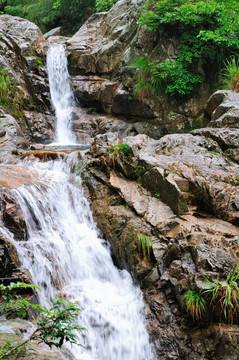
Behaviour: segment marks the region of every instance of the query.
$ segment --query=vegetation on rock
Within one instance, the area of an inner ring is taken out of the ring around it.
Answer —
[[[201,292],[199,293],[195,291],[191,290],[188,290],[183,296],[183,298],[187,311],[192,317],[195,320],[199,320],[202,316],[203,314],[206,310],[207,304],[204,298],[203,297]]]
[[[22,92],[17,86],[14,82],[12,82],[9,76],[6,65],[0,70],[0,106],[2,106],[8,109],[17,115],[21,112],[22,108],[23,95]]]
[[[239,284],[238,280],[239,276],[238,270],[239,262],[231,273],[230,272],[225,280],[218,280],[216,277],[211,280],[206,278],[206,283],[201,284],[205,288],[203,291],[197,292],[193,290],[189,290],[183,295],[183,299],[186,307],[187,312],[192,316],[194,320],[199,320],[203,315],[205,313],[207,308],[211,308],[211,313],[214,319],[220,322],[224,321],[232,324],[238,322],[239,308]]]
[[[225,67],[222,72],[221,74],[221,78],[222,84],[226,89],[228,89],[239,92],[239,63],[234,56],[233,57],[225,62]]]
[[[54,346],[58,348],[62,347],[65,340],[73,344],[78,344],[78,339],[75,330],[84,330],[84,328],[79,327],[75,322],[80,310],[78,303],[66,302],[64,298],[57,298],[49,308],[43,307],[38,304],[33,304],[18,294],[19,290],[26,289],[40,289],[36,286],[18,282],[6,286],[1,283],[0,288],[1,295],[0,302],[0,313],[8,318],[11,317],[20,317],[25,318],[29,310],[33,309],[37,312],[36,327],[34,331],[25,340],[15,343],[10,339],[6,339],[6,343],[3,349],[0,350],[0,360],[11,354],[17,354],[23,350],[24,352],[27,350],[26,345],[32,340],[36,340],[40,343],[43,342],[50,347]]]
[[[167,59],[163,62],[155,61],[148,62],[143,65],[144,73],[148,75],[148,79],[145,84],[147,88],[149,83],[157,94],[161,93],[164,85],[166,94],[182,97],[191,93],[204,76],[208,79],[214,80],[218,75],[224,66],[225,59],[229,59],[233,55],[238,56],[239,52],[239,5],[237,1],[233,0],[208,0],[193,1],[185,0],[160,0],[162,1],[150,0],[147,5],[139,20],[139,24],[146,26],[146,30],[157,32],[162,28],[167,32],[178,39],[179,45],[179,52],[178,59]],[[139,87],[144,88],[139,76]]]
[[[96,10],[99,11],[107,11],[119,0],[96,0]]]
[[[152,242],[151,237],[144,234],[142,234],[138,233],[136,236],[138,241],[138,245],[139,249],[142,253],[145,259],[146,258],[150,258],[150,254],[152,250],[153,245]]]

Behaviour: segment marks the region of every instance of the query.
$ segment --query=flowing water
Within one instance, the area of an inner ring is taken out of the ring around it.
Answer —
[[[74,302],[79,302],[82,310],[79,317],[79,325],[88,329],[79,333],[79,342],[84,345],[85,349],[74,345],[70,350],[73,355],[74,359],[85,360],[152,360],[153,356],[151,350],[145,322],[142,312],[143,308],[143,302],[140,289],[133,284],[130,274],[125,270],[120,270],[115,267],[112,261],[109,247],[106,242],[98,237],[97,229],[93,220],[89,205],[83,193],[80,178],[70,173],[69,167],[62,161],[39,163],[32,164],[30,168],[39,174],[40,183],[33,185],[22,186],[13,191],[24,213],[29,233],[29,239],[25,241],[14,241],[23,267],[29,270],[35,283],[42,289],[39,295],[42,304],[46,304],[46,300],[61,296],[65,296]]]
[[[19,174],[23,171],[24,166],[29,169],[36,179],[33,186],[32,182],[12,190],[23,211],[28,230],[29,238],[23,241],[15,241],[13,236],[0,222],[0,228],[7,236],[11,237],[16,246],[22,266],[30,271],[34,283],[42,289],[39,294],[41,304],[46,305],[47,301],[59,297],[67,297],[70,301],[79,303],[82,310],[79,316],[79,325],[88,329],[79,333],[79,341],[85,348],[73,346],[68,349],[75,360],[154,360],[146,328],[146,323],[143,313],[143,301],[140,289],[133,284],[130,274],[125,270],[120,270],[115,267],[112,260],[108,243],[98,236],[97,228],[93,220],[89,205],[83,193],[80,177],[71,173],[71,161],[56,160],[43,163],[37,161],[32,164],[27,162],[19,164]],[[56,110],[57,122],[57,141],[65,145],[75,141],[70,129],[72,94],[70,86],[64,47],[60,45],[52,45],[48,52],[48,66],[52,100]],[[72,358],[65,355],[67,359]]]
[[[72,109],[74,101],[73,93],[71,89],[70,83],[70,79],[67,66],[67,59],[64,45],[60,44],[53,44],[48,48],[47,59],[47,64],[49,80],[51,98],[55,109],[56,123],[56,132],[55,141],[54,145],[58,144],[61,145],[74,145],[76,142],[76,138],[72,131],[71,119],[72,121]]]

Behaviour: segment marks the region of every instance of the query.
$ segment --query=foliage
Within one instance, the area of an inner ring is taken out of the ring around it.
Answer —
[[[142,251],[144,257],[147,258],[147,257],[150,258],[150,253],[152,249],[153,245],[150,236],[149,236],[142,234],[139,233],[135,236],[137,236],[139,250]]]
[[[210,301],[212,307],[213,313],[217,313],[221,319],[223,315],[226,321],[232,324],[234,320],[238,318],[239,312],[239,286],[238,282],[239,274],[237,271],[239,264],[239,262],[231,274],[230,272],[226,279],[226,280],[221,281],[217,279],[210,280],[206,278],[206,283],[207,289],[203,291],[208,297]]]
[[[189,94],[195,89],[196,85],[200,83],[201,79],[199,75],[195,75],[187,70],[179,61],[165,61],[161,62],[157,60],[149,62],[145,59],[139,58],[134,62],[134,66],[140,69],[137,75],[137,83],[135,87],[135,92],[139,94],[141,98],[142,96],[141,91],[145,89],[152,89],[156,95],[161,95],[164,93],[180,98],[184,97]]]
[[[0,359],[7,357],[10,354],[15,354],[22,350],[29,341],[36,340],[40,343],[43,342],[50,347],[55,346],[59,348],[62,346],[64,341],[68,341],[72,344],[77,344],[77,335],[75,334],[75,330],[86,330],[75,324],[75,322],[80,310],[77,303],[67,302],[62,298],[54,300],[53,304],[49,308],[43,307],[38,304],[32,304],[17,294],[17,291],[24,289],[34,289],[39,288],[33,285],[17,282],[19,283],[12,283],[8,286],[0,285],[1,299],[0,313],[7,315],[12,314],[13,309],[15,311],[14,316],[25,317],[29,309],[33,309],[38,312],[38,317],[36,321],[36,328],[30,336],[24,341],[13,343],[9,340],[7,340],[4,348],[0,352]]]
[[[16,85],[15,83],[10,80],[6,66],[4,66],[0,71],[0,106],[6,107],[7,108],[11,111],[18,113],[21,112],[23,95],[21,91]]]
[[[109,151],[109,154],[117,155],[121,152],[126,156],[130,156],[131,152],[130,151],[129,145],[127,143],[119,144],[121,143],[116,144],[114,143],[111,147]]]
[[[99,12],[103,11],[107,11],[119,0],[96,0],[96,10]]]
[[[206,76],[213,79],[223,67],[224,61],[239,52],[239,3],[235,0],[171,0],[151,0],[139,19],[139,24],[145,25],[148,30],[157,32],[160,27],[164,27],[165,31],[177,38],[179,42],[179,53],[178,60],[174,63],[171,61],[167,64],[160,65],[156,62],[152,62],[158,73],[156,77],[151,70],[150,73],[153,81],[158,81],[158,76],[162,81],[162,76],[167,85],[166,92],[173,96],[178,93],[179,97],[189,94],[200,81],[197,73],[198,65],[202,67]],[[178,84],[178,77],[183,78]],[[171,70],[173,74],[170,76]]]
[[[18,359],[18,355],[23,356],[30,353],[36,354],[36,352],[31,348],[26,347],[26,345],[22,345],[21,347],[22,341],[15,342],[14,337],[10,337],[10,338],[5,339],[5,344],[4,344],[2,349],[0,349],[0,359],[2,356],[2,358],[6,357],[6,354],[10,352],[10,354],[15,355],[16,355]]]
[[[233,57],[225,61],[225,67],[222,72],[220,77],[223,85],[225,88],[239,92],[239,63],[233,55]]]
[[[6,66],[5,66],[1,69],[0,74],[0,105],[4,105],[6,103],[8,95],[9,95],[12,89],[12,84],[9,77]]]
[[[84,21],[91,15],[94,10],[95,0],[38,0],[34,1],[30,0],[4,0],[0,5],[0,10],[8,14],[25,18],[37,24],[43,32],[45,32],[57,26],[62,26],[65,32],[71,34],[78,30]]]
[[[201,293],[196,292],[192,290],[188,290],[183,296],[183,298],[187,311],[192,317],[195,320],[199,320],[202,316],[203,313],[205,313],[207,306],[207,304]]]

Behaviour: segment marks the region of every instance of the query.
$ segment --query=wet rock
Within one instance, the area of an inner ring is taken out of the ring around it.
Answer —
[[[5,193],[0,195],[0,203],[1,219],[6,227],[14,234],[15,239],[20,240],[26,240],[28,235],[26,223],[23,212],[16,199],[13,194],[12,195],[9,191],[5,190],[4,192]]]
[[[30,274],[27,270],[23,270],[20,266],[20,262],[18,256],[16,248],[13,242],[8,238],[0,231],[0,272],[1,276],[0,278],[0,282],[7,285],[11,282],[16,282],[18,281],[28,283],[32,283]],[[32,290],[28,294],[32,296]]]
[[[48,114],[36,113],[37,112],[24,111],[25,118],[29,129],[31,133],[31,140],[35,142],[44,143],[48,143],[53,142],[54,136],[54,123],[55,119],[53,115]]]

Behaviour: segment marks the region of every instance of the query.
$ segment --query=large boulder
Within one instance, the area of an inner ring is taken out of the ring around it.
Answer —
[[[29,21],[21,18],[8,15],[0,15],[0,28],[3,33],[13,40],[20,49],[22,55],[27,55],[27,53],[33,53],[33,51],[41,52],[45,50],[43,50],[44,41],[43,36],[40,30],[36,25]]]
[[[72,38],[68,40],[67,45],[68,49],[70,52],[70,70],[76,74],[98,74],[111,76],[119,71],[122,58],[125,51],[137,32],[137,12],[139,5],[145,1],[143,0],[137,0],[133,1],[129,0],[119,0],[108,13],[97,13],[91,16],[87,21]]]

